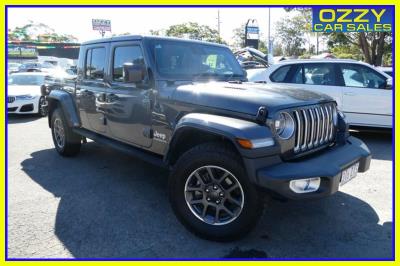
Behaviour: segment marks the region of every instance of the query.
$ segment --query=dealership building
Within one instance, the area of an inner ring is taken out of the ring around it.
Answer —
[[[80,44],[78,43],[65,43],[57,42],[59,43],[49,42],[26,42],[12,41],[8,43],[8,62],[16,62],[20,63],[33,62],[41,62],[46,61],[54,63],[52,64],[70,65],[74,65],[78,57]]]

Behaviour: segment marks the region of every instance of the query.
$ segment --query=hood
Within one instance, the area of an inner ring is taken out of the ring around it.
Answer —
[[[246,82],[241,84],[237,84],[225,82],[211,82],[209,83],[202,83],[178,86],[173,96],[174,100],[186,103],[190,103],[214,108],[221,109],[253,115],[255,115],[261,106],[265,106],[270,114],[282,109],[308,105],[318,104],[333,101],[333,99],[326,95],[296,88],[289,88],[282,85],[278,85],[262,84]]]
[[[21,95],[30,95],[37,96],[41,95],[41,91],[40,86],[36,85],[8,85],[8,95],[14,96]]]

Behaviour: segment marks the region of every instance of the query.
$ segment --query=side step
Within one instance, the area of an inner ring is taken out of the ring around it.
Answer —
[[[106,145],[132,156],[154,165],[159,167],[168,169],[169,167],[167,163],[165,163],[162,157],[156,155],[124,143],[111,139],[99,134],[90,131],[85,129],[79,128],[74,128],[73,131],[78,134],[90,139],[98,143]]]

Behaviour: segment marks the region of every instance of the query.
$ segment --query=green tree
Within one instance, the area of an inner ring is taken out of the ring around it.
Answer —
[[[391,53],[392,47],[392,33],[388,32],[348,32],[344,33],[340,32],[334,32],[330,33],[325,33],[328,39],[328,45],[331,49],[344,46],[349,48],[353,47],[357,47],[362,54],[365,62],[373,65],[378,66],[382,65],[384,56],[386,52],[386,54]]]
[[[304,49],[301,48],[305,41],[304,35],[305,27],[303,19],[300,15],[297,15],[292,17],[286,17],[277,22],[275,26],[276,28],[276,37],[280,42],[283,46],[283,48],[285,55],[292,56],[292,55],[297,56],[301,54]]]
[[[243,48],[245,44],[245,27],[246,23],[242,23],[239,27],[234,29],[233,32],[233,41],[232,45],[237,49]]]
[[[191,39],[220,43],[227,43],[221,39],[219,35],[217,30],[213,29],[206,25],[200,25],[195,22],[189,22],[173,25],[168,28],[164,30],[150,30],[150,34],[155,35],[162,35],[181,38],[187,37]]]
[[[60,34],[56,33],[54,29],[45,24],[41,23],[36,23],[29,20],[29,23],[21,27],[17,27],[13,30],[9,29],[8,32],[8,41],[39,41],[60,42],[76,42],[77,38],[71,35],[65,34]]]
[[[283,48],[281,43],[280,42],[276,42],[275,44],[274,42],[273,51],[273,55],[276,56],[283,56]]]

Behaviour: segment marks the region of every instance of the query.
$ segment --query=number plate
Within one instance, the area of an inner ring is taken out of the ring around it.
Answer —
[[[345,184],[355,177],[356,177],[357,173],[358,173],[359,163],[357,163],[342,171],[340,185],[344,185]]]

